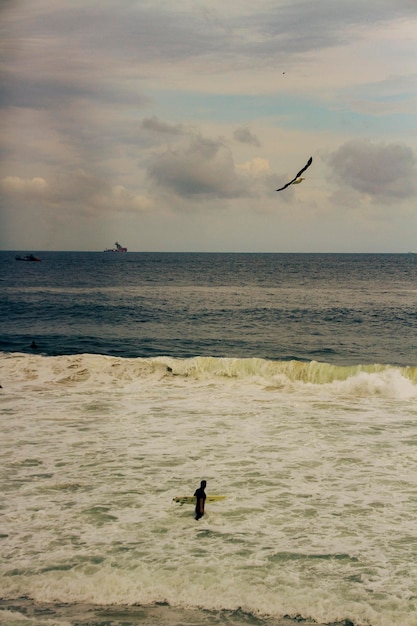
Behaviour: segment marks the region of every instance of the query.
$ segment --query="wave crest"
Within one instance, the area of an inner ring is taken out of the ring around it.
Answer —
[[[140,358],[126,358],[87,354],[52,357],[48,356],[1,353],[0,358],[0,382],[10,378],[14,382],[69,386],[89,384],[127,383],[150,377],[159,381],[173,376],[198,380],[223,379],[256,383],[275,388],[296,384],[309,385],[344,385],[346,391],[361,395],[365,393],[378,394],[389,388],[403,389],[404,395],[417,394],[417,367],[397,367],[381,364],[369,364],[346,366],[333,365],[325,362],[275,361],[258,358],[231,358],[197,357],[186,359],[168,357]]]

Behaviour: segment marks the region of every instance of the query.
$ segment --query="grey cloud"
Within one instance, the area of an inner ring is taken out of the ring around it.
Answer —
[[[219,15],[218,19],[207,19],[207,11],[189,10],[150,3],[125,2],[122,10],[119,0],[94,3],[77,0],[63,0],[59,3],[25,3],[24,13],[13,2],[3,5],[2,20],[6,35],[4,44],[2,85],[0,89],[0,107],[7,108],[15,107],[51,111],[56,119],[67,115],[75,121],[68,126],[70,141],[77,135],[77,123],[85,112],[86,105],[111,107],[115,111],[131,107],[144,108],[151,102],[142,92],[141,74],[153,67],[157,73],[165,70],[151,63],[198,62],[199,72],[228,71],[235,66],[255,67],[260,64],[274,64],[281,69],[291,64],[294,55],[341,43],[345,39],[353,36],[351,26],[372,19],[372,23],[414,13],[413,5],[406,0],[393,3],[386,0],[352,0],[346,1],[322,0],[318,5],[306,0],[284,4],[248,15],[232,11],[230,15]],[[181,126],[165,125],[156,118],[147,118],[141,129],[162,134],[182,134]],[[248,129],[238,129],[235,134],[236,141],[258,146],[258,140]],[[110,135],[112,130],[105,128],[98,143],[103,143],[103,134]]]
[[[41,109],[54,107],[63,103],[68,103],[69,99],[85,97],[91,90],[83,89],[79,85],[58,80],[44,79],[37,77],[30,79],[20,79],[16,77],[10,77],[6,74],[5,78],[0,88],[0,107],[7,108],[12,106],[24,108],[28,108]]]
[[[142,121],[141,126],[144,130],[147,130],[158,134],[179,135],[185,132],[183,125],[181,124],[174,125],[163,122],[155,116],[150,118],[146,118]]]
[[[248,26],[253,31],[257,30],[259,36],[257,40],[251,47],[251,52],[260,54],[285,52],[287,56],[342,44],[363,34],[363,30],[356,30],[354,35],[353,27],[370,25],[370,26],[396,19],[404,19],[408,16],[416,16],[416,5],[410,0],[404,0],[394,3],[389,0],[371,0],[367,2],[360,0],[350,0],[346,2],[330,0],[320,0],[320,3],[313,3],[308,0],[303,0],[275,7],[266,13],[260,13],[250,26],[249,18],[245,18]]]
[[[218,18],[208,20],[205,11],[182,10],[177,6],[124,2],[122,8],[119,0],[96,3],[63,0],[58,4],[52,2],[50,10],[37,4],[25,6],[25,20],[16,8],[6,11],[6,25],[11,37],[16,36],[16,42],[42,71],[72,70],[74,79],[77,74],[94,76],[97,83],[103,77],[128,71],[129,77],[140,77],[140,69],[144,64],[160,60],[207,59],[208,63],[217,65],[220,60],[225,68],[237,63],[268,63],[280,61],[290,62],[290,56],[342,43],[353,37],[352,26],[372,24],[416,14],[415,4],[409,0],[390,1],[386,0],[337,0],[321,0],[319,4],[306,0],[271,6],[254,14],[239,13],[219,14]],[[105,71],[100,64],[103,57],[107,63]],[[31,45],[34,40],[38,42],[37,46]]]
[[[35,32],[42,41],[47,42],[51,33],[58,36],[66,49],[71,52],[65,59],[83,58],[85,63],[94,63],[94,57],[87,57],[88,52],[92,50],[108,55],[110,71],[119,61],[130,64],[141,63],[161,58],[182,59],[220,49],[220,41],[208,30],[206,20],[202,19],[195,12],[166,7],[162,9],[156,5],[125,2],[122,9],[119,0],[108,0],[107,2],[93,3],[64,0],[58,5],[51,3],[51,10],[47,11],[28,9],[26,21],[22,23],[20,16],[11,14],[8,21],[10,26],[17,24],[22,41]]]
[[[354,140],[346,143],[333,153],[329,159],[330,165],[339,180],[359,192],[367,194],[372,197],[381,201],[411,197],[416,194],[416,159],[413,152],[408,146],[401,144],[372,143],[364,140]]]
[[[116,88],[105,85],[95,78],[91,80],[78,77],[71,77],[64,72],[58,77],[58,72],[52,71],[47,77],[33,76],[11,76],[8,72],[4,72],[3,79],[0,89],[0,108],[17,107],[39,109],[54,109],[62,106],[66,108],[73,103],[90,101],[95,104],[105,103],[115,105],[134,105],[138,107],[146,106],[152,101],[146,96],[137,92],[130,92],[120,85]]]
[[[260,142],[256,135],[253,134],[249,129],[245,127],[241,127],[234,131],[234,138],[238,141],[242,143],[252,145],[258,147],[260,146]]]
[[[222,142],[212,140],[195,135],[185,144],[175,149],[170,149],[157,156],[148,170],[148,174],[151,180],[164,191],[172,192],[183,197],[205,197],[228,198],[237,197],[247,193],[236,172],[231,152]]]

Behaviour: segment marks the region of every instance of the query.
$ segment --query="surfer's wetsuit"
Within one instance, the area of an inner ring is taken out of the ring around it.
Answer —
[[[206,486],[206,481],[201,481],[200,487],[195,491],[194,495],[196,498],[195,519],[198,520],[204,515],[204,507],[205,503],[206,495],[204,490]]]

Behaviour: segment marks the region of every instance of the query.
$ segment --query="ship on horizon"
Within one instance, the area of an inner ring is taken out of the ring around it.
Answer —
[[[115,245],[115,248],[111,248],[103,250],[106,252],[127,252],[127,248],[122,246],[116,241],[114,245]]]

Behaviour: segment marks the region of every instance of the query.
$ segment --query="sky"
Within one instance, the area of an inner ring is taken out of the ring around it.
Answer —
[[[101,251],[118,241],[132,251],[261,252],[417,252],[417,0],[207,0],[0,0],[1,67],[0,102],[0,249],[30,252],[53,250]],[[311,155],[314,159],[301,184],[276,192],[303,167]]]

